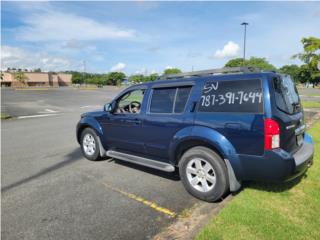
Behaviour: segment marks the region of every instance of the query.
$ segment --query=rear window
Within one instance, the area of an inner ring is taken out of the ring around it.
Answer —
[[[290,76],[286,75],[282,75],[278,77],[273,79],[273,81],[275,92],[275,98],[277,107],[282,111],[287,112],[285,113],[293,114],[301,111],[301,105],[300,100],[297,89],[295,85]]]
[[[263,99],[262,88],[260,79],[251,79],[249,80],[232,80],[222,81],[210,80],[205,82],[200,99],[198,106],[198,112],[230,112],[253,113],[263,113]]]
[[[150,113],[182,113],[184,110],[188,99],[190,94],[191,87],[175,87],[173,88],[157,88],[153,90],[153,91],[150,108]]]

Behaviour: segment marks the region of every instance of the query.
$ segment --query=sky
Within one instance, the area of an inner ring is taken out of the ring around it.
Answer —
[[[44,71],[60,71],[71,70],[104,73],[112,71],[122,71],[129,75],[138,74],[162,73],[165,68],[177,67],[184,71],[199,70],[222,67],[228,60],[237,57],[242,57],[244,28],[240,24],[244,21],[248,22],[246,56],[264,57],[272,64],[278,67],[287,64],[302,64],[291,56],[302,51],[301,38],[311,36],[320,37],[320,2],[149,2],[145,1],[129,2],[13,2],[1,1],[1,69],[14,68],[31,69],[40,68]]]

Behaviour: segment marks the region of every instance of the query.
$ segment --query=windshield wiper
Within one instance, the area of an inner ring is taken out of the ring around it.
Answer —
[[[300,110],[300,105],[301,107],[300,102],[294,102],[291,104],[293,107],[294,112],[298,112],[296,111]]]

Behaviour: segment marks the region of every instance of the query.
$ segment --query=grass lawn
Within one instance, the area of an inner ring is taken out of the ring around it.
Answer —
[[[291,239],[320,239],[320,155],[320,122],[318,121],[308,132],[312,135],[315,143],[315,148],[314,165],[307,171],[307,176],[293,183],[273,184],[263,184],[253,183],[249,184],[215,217],[201,230],[196,238],[197,240],[230,239]]]
[[[302,104],[304,108],[320,108],[320,102],[310,101],[302,101]]]

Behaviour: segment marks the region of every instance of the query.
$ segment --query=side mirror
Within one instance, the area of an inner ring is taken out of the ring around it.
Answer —
[[[108,112],[112,112],[112,105],[114,104],[110,103],[108,103],[104,105],[104,111]]]

